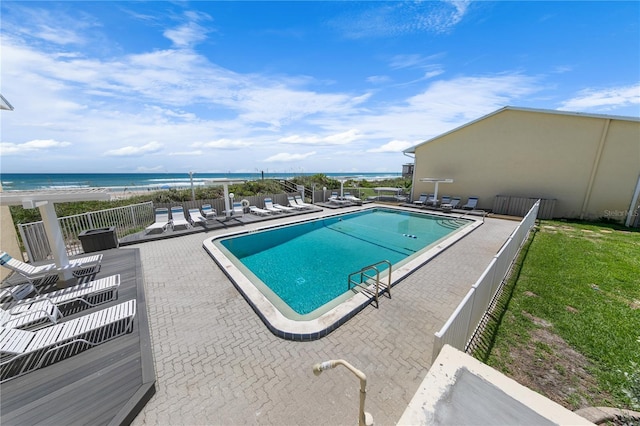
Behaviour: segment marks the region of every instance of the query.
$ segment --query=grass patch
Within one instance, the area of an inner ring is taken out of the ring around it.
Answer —
[[[587,405],[605,405],[629,409],[640,409],[640,298],[640,233],[624,231],[612,226],[552,221],[543,221],[516,263],[516,272],[506,286],[494,314],[481,339],[484,343],[473,354],[480,359],[571,409]]]

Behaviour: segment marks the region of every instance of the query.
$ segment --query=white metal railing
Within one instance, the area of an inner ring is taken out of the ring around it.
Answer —
[[[441,330],[435,333],[432,360],[435,360],[444,345],[448,344],[462,351],[466,350],[471,339],[496,295],[504,284],[507,275],[519,251],[535,223],[540,203],[539,199],[529,211],[492,260],[480,277],[471,288],[449,318]]]
[[[115,208],[58,218],[58,222],[67,248],[67,254],[70,256],[82,254],[83,250],[78,235],[85,230],[98,228],[115,227],[116,236],[120,238],[129,233],[144,227],[154,220],[153,202],[148,202]],[[35,261],[49,259],[52,255],[42,221],[25,224],[19,224],[18,227],[29,261]]]
[[[375,272],[375,290],[374,297],[377,309],[379,306],[380,280],[380,271],[377,267],[385,263],[388,267],[388,274],[387,276],[388,280],[386,289],[388,297],[391,298],[391,286],[392,264],[387,260],[383,260],[364,267],[360,270],[349,274],[348,279],[348,290],[350,290],[352,284],[355,286],[361,285],[365,282],[374,278],[373,276],[366,274],[369,272]],[[354,280],[352,277],[359,274],[359,281]]]

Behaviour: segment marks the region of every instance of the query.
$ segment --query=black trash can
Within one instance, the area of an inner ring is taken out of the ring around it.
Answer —
[[[110,249],[114,248],[118,248],[119,244],[114,227],[108,227],[104,228],[90,229],[81,232],[78,236],[83,248],[84,253],[88,253]]]

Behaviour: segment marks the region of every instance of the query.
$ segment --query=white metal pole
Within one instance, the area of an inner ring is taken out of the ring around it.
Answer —
[[[41,214],[47,238],[53,254],[56,265],[61,268],[67,266],[69,263],[66,247],[62,233],[57,221],[58,220],[53,203],[49,201],[38,202],[39,210]],[[73,277],[71,270],[65,270],[59,274],[62,280],[66,281]]]

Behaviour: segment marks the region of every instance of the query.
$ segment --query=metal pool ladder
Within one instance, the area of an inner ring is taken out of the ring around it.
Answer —
[[[357,286],[362,285],[364,281],[370,280],[375,278],[375,292],[374,296],[377,308],[379,307],[378,298],[379,298],[380,280],[380,272],[378,268],[380,265],[384,264],[388,265],[388,281],[386,289],[389,298],[391,298],[390,288],[391,290],[391,280],[392,264],[387,260],[383,260],[364,267],[360,270],[349,274],[348,279],[348,290],[352,289],[352,285]],[[375,277],[372,275],[367,275],[375,271]],[[359,276],[359,281],[353,278],[355,276]]]

